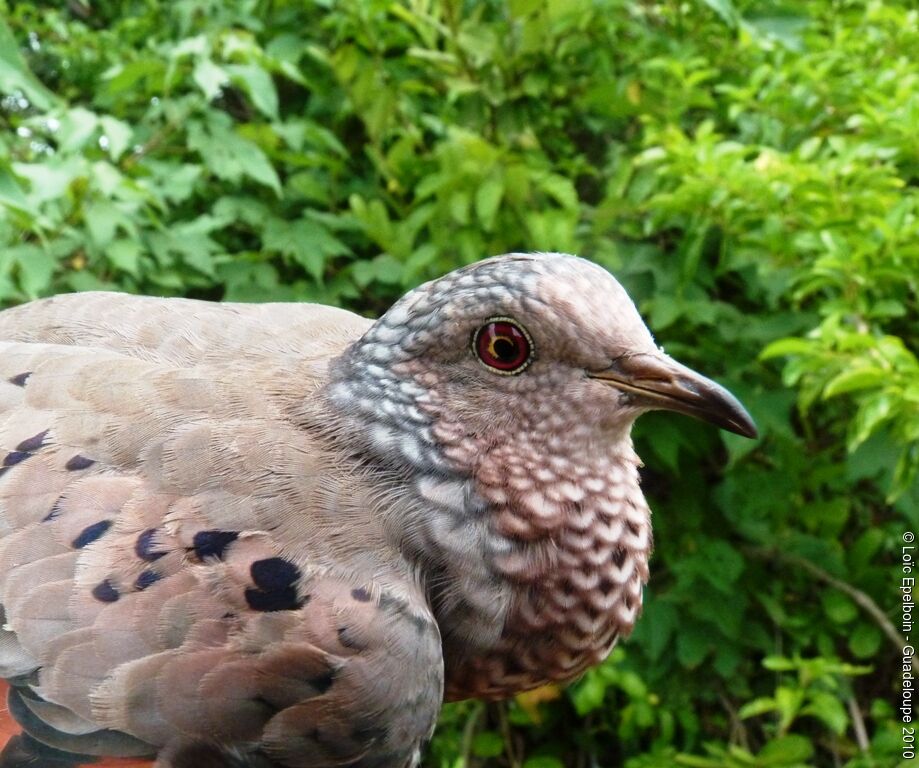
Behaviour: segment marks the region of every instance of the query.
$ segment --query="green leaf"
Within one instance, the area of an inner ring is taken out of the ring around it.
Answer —
[[[500,756],[504,751],[504,742],[500,734],[493,731],[484,731],[476,734],[472,743],[472,751],[475,756],[484,758]]]
[[[405,282],[404,287],[409,287],[414,284],[418,279],[418,275],[436,259],[439,255],[437,246],[429,242],[422,245],[415,249],[405,262],[403,266],[403,279]]]
[[[56,259],[49,253],[40,247],[29,244],[25,244],[13,248],[8,251],[18,265],[19,284],[23,292],[30,298],[36,298],[48,290],[56,265]]]
[[[0,205],[10,207],[25,213],[34,213],[35,209],[30,205],[26,196],[18,182],[16,175],[10,169],[0,166]]]
[[[645,635],[643,647],[651,660],[658,660],[670,645],[671,638],[678,630],[679,625],[678,612],[674,606],[660,599],[652,599],[646,603],[643,613],[645,621],[639,624],[637,629]]]
[[[804,736],[796,734],[792,734],[770,740],[757,754],[757,766],[789,766],[799,764],[811,759],[814,753],[814,749],[809,739]]]
[[[768,670],[777,671],[789,671],[796,670],[797,666],[796,662],[788,658],[780,656],[768,656],[763,659],[762,666]]]
[[[544,0],[510,0],[509,5],[510,10],[513,16],[520,18],[532,14],[544,6]]]
[[[687,768],[724,768],[728,765],[732,768],[736,768],[736,764],[727,764],[722,756],[711,759],[687,754],[680,754],[675,760],[668,755],[663,762],[657,763],[651,763],[650,768],[672,768],[674,765]]]
[[[765,360],[783,356],[794,355],[809,355],[813,354],[815,350],[815,346],[814,342],[808,340],[796,338],[785,338],[769,343],[762,351],[759,356],[760,360]]]
[[[99,124],[99,119],[96,114],[81,107],[76,107],[65,111],[60,120],[60,126],[57,134],[60,144],[60,149],[66,152],[71,152],[82,149],[95,132]]]
[[[496,176],[491,176],[478,187],[475,194],[475,204],[476,214],[484,229],[489,232],[493,230],[495,217],[499,208],[504,191],[503,179]]]
[[[203,58],[197,61],[193,70],[193,80],[201,90],[207,100],[211,101],[220,95],[224,85],[228,82],[228,75],[226,71],[209,59]]]
[[[103,200],[88,205],[84,211],[84,219],[90,236],[94,244],[98,247],[106,247],[114,237],[116,230],[123,219],[121,212],[111,202]]]
[[[550,756],[536,756],[526,759],[523,764],[523,768],[565,768],[564,763],[558,758]]]
[[[155,190],[160,192],[166,200],[175,203],[185,202],[194,192],[196,185],[202,177],[204,170],[200,164],[184,164],[148,162],[146,167],[156,170],[158,183]]]
[[[880,648],[882,640],[882,636],[878,627],[872,624],[863,623],[857,626],[849,638],[849,647],[855,657],[861,659],[870,659],[877,653]]]
[[[221,221],[203,214],[195,219],[173,224],[169,229],[150,233],[148,237],[151,250],[163,264],[171,264],[173,255],[178,257],[179,261],[193,268],[199,273],[211,278],[216,276],[215,269],[214,254],[220,252],[221,246],[209,234],[222,225]]]
[[[710,583],[717,588],[729,591],[741,576],[744,570],[744,556],[726,541],[714,539],[705,543],[700,552],[700,563],[702,567],[702,576]]]
[[[188,138],[189,147],[199,153],[209,170],[219,178],[237,183],[247,176],[257,182],[273,189],[279,197],[281,193],[280,179],[266,156],[257,145],[234,132],[226,116],[213,114],[206,127],[198,121],[189,125]]]
[[[858,613],[858,609],[850,598],[837,590],[827,590],[823,593],[822,600],[824,611],[829,618],[833,621],[840,624],[849,623],[857,617]]]
[[[262,236],[264,249],[289,256],[306,269],[313,279],[321,282],[327,260],[332,257],[348,254],[350,250],[320,223],[304,218],[291,222],[281,219],[273,218],[268,221]]]
[[[849,392],[876,387],[889,378],[890,374],[878,368],[861,368],[853,370],[844,371],[833,378],[823,389],[823,397],[826,399]]]
[[[687,625],[676,635],[677,658],[683,667],[691,669],[699,666],[712,649],[713,638],[702,628],[695,625]]]
[[[580,681],[567,690],[578,715],[583,716],[600,708],[604,702],[606,691],[610,683],[606,675],[598,669],[588,671]]]
[[[126,272],[136,278],[140,278],[139,265],[139,259],[141,251],[140,245],[134,239],[121,239],[113,241],[106,247],[105,252],[107,258],[113,266],[122,271]]]
[[[112,160],[117,161],[124,153],[130,145],[133,134],[132,128],[129,124],[107,115],[100,118],[100,123],[107,146],[107,150]]]
[[[452,194],[448,201],[448,206],[452,219],[454,223],[463,226],[469,224],[470,195],[465,191],[457,191]]]
[[[809,17],[804,15],[775,15],[744,19],[745,28],[759,35],[774,39],[792,51],[801,52],[805,51],[804,33],[813,20]],[[816,142],[819,146],[819,137],[815,137]]]
[[[775,700],[770,697],[763,697],[752,700],[741,706],[738,712],[738,716],[743,719],[757,716],[775,711],[777,707]]]
[[[278,96],[274,82],[270,74],[260,67],[253,64],[246,65],[226,65],[226,71],[229,75],[231,80],[245,91],[256,108],[264,115],[270,119],[274,120],[278,119]]]
[[[883,390],[865,398],[859,403],[859,407],[851,427],[851,436],[848,444],[849,452],[853,451],[864,442],[893,414],[893,410],[896,404],[896,399]]]
[[[564,208],[574,212],[578,211],[579,203],[577,193],[571,180],[558,174],[547,174],[539,173],[534,175],[534,180],[540,189],[558,202]]]
[[[805,691],[799,688],[793,688],[786,686],[780,686],[776,689],[775,696],[776,710],[780,715],[779,726],[780,732],[786,731],[798,716],[805,699]]]
[[[5,20],[0,16],[0,92],[10,94],[20,91],[39,109],[46,110],[58,103],[58,97],[38,80],[28,67],[20,52],[18,44]]]
[[[733,4],[730,0],[699,0],[705,5],[715,12],[725,23],[731,27],[736,27],[740,20],[740,16]]]
[[[402,264],[389,254],[384,253],[369,261],[358,261],[352,267],[352,274],[357,285],[363,288],[375,280],[382,283],[395,284],[401,284],[403,269]]]
[[[813,716],[825,723],[834,734],[841,735],[846,731],[849,723],[849,718],[844,705],[836,696],[824,691],[812,691],[809,696],[809,704],[802,709],[802,714]]]

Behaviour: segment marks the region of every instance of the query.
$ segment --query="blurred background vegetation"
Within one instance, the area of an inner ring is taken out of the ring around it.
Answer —
[[[547,687],[502,705],[460,704],[447,707],[425,765],[441,768],[493,765],[507,768],[893,766],[900,760],[898,567],[902,533],[919,528],[919,310],[919,17],[912,0],[509,0],[143,0],[0,2],[0,303],[9,304],[60,291],[104,289],[241,301],[301,300],[340,304],[374,316],[407,288],[466,262],[514,249],[575,251],[609,268],[627,286],[667,351],[725,383],[746,402],[762,429],[758,442],[736,439],[686,419],[653,414],[641,420],[636,436],[655,517],[657,547],[640,627],[608,662],[565,690]]]

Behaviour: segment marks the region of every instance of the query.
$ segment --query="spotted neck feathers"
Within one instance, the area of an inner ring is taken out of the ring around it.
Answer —
[[[541,399],[526,428],[508,433],[469,434],[445,401],[443,381],[390,342],[385,324],[374,329],[334,365],[327,395],[361,448],[377,464],[399,473],[418,502],[416,519],[394,521],[393,539],[423,573],[444,640],[448,698],[499,698],[552,681],[569,680],[607,656],[618,637],[629,634],[640,611],[642,586],[647,581],[651,536],[649,511],[638,488],[638,461],[627,434],[605,437],[601,445],[590,415],[575,402],[566,413],[552,399]]]

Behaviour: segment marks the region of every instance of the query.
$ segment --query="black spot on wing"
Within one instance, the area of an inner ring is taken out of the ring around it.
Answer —
[[[71,543],[74,548],[82,548],[97,540],[111,527],[112,520],[103,520],[85,527],[81,532]]]
[[[69,471],[76,471],[85,469],[91,466],[96,462],[94,460],[78,454],[70,458],[65,465],[65,469]]]
[[[118,589],[113,585],[109,579],[105,579],[94,587],[92,591],[92,596],[101,602],[109,603],[116,602],[120,596]]]
[[[295,564],[281,557],[272,557],[253,562],[250,567],[250,573],[256,587],[246,589],[245,594],[246,601],[253,610],[264,611],[296,610],[306,602],[297,595],[296,585],[301,577],[301,571]]]
[[[6,454],[0,467],[0,477],[11,468],[16,465],[25,460],[33,455],[31,452],[16,450]]]
[[[33,455],[31,452],[20,450],[15,450],[6,454],[3,460],[2,466],[5,468],[11,467],[25,460]]]
[[[135,552],[139,558],[149,562],[153,562],[167,554],[166,551],[156,549],[156,544],[155,539],[158,529],[150,528],[139,534],[135,544]]]
[[[16,386],[24,387],[28,379],[32,374],[32,372],[23,372],[12,377],[8,379],[8,382]]]
[[[193,548],[196,556],[201,560],[211,557],[222,558],[224,554],[225,549],[238,538],[239,533],[235,531],[207,530],[196,533],[193,539]]]
[[[60,496],[52,506],[51,510],[48,513],[42,520],[42,522],[49,522],[55,519],[59,516],[61,508],[62,500]]]
[[[336,672],[335,668],[329,668],[327,671],[307,681],[309,685],[316,689],[320,694],[326,692],[331,686],[335,680]]]
[[[33,452],[41,448],[49,430],[46,429],[30,438],[24,440],[17,446],[16,451],[21,452]]]
[[[299,609],[307,600],[299,598],[294,587],[288,587],[280,590],[266,591],[248,587],[245,591],[245,598],[250,608],[257,611],[268,612]]]
[[[358,588],[352,589],[351,594],[352,598],[360,602],[369,602],[371,598],[369,591],[362,587]]]
[[[253,562],[249,569],[252,578],[258,588],[265,591],[279,591],[292,586],[298,582],[301,576],[300,570],[294,563],[279,557],[274,557]]]
[[[135,587],[138,591],[142,591],[157,582],[162,578],[161,574],[148,568],[140,573],[135,582]]]

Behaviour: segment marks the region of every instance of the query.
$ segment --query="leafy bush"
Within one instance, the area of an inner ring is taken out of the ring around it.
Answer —
[[[919,388],[917,286],[919,279],[919,15],[908,0],[816,0],[807,4],[720,0],[511,0],[507,3],[448,0],[232,0],[118,0],[93,5],[75,0],[66,5],[0,1],[0,243],[0,302],[8,304],[59,291],[106,289],[236,300],[312,300],[378,313],[407,288],[465,262],[516,249],[578,251],[611,269],[626,284],[668,351],[724,382],[748,403],[763,432],[756,443],[718,434],[708,426],[656,414],[641,419],[636,437],[655,516],[657,545],[643,618],[633,638],[566,692],[550,686],[498,707],[465,702],[447,708],[428,760],[429,765],[586,766],[882,766],[901,754],[893,705],[901,640],[892,620],[901,534],[919,526]]]

